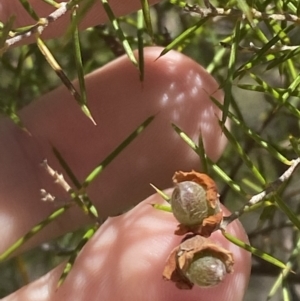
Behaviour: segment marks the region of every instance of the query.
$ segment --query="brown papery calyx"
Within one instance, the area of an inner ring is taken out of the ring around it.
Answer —
[[[202,253],[211,255],[211,257],[215,258],[223,263],[226,273],[232,273],[234,261],[232,253],[225,249],[215,244],[208,239],[203,237],[199,235],[195,235],[191,236],[187,236],[183,242],[178,246],[174,248],[167,260],[163,273],[163,279],[175,282],[176,286],[181,289],[191,289],[195,285],[187,277],[187,272],[192,262]],[[219,273],[216,269],[216,279],[212,280],[212,285],[214,285],[223,279],[219,279]]]
[[[219,195],[217,189],[215,182],[206,174],[197,172],[193,170],[191,172],[187,172],[179,171],[175,173],[172,179],[174,184],[175,184],[187,181],[192,181],[202,186],[206,191],[206,201],[209,208],[216,212],[203,220],[201,224],[197,225],[190,226],[179,224],[177,230],[176,228],[175,234],[179,235],[183,235],[187,233],[191,233],[198,234],[205,237],[210,237],[211,233],[218,229],[221,222],[223,218],[223,213],[220,207]]]

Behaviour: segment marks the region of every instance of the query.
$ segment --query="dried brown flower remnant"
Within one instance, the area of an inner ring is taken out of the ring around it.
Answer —
[[[199,235],[195,235],[185,240],[171,252],[164,269],[163,274],[164,279],[174,281],[179,289],[191,289],[194,284],[203,287],[208,287],[216,285],[223,280],[227,273],[231,273],[233,270],[233,266],[234,262],[232,253],[210,241],[210,240]]]
[[[207,237],[214,231],[217,229],[222,220],[223,216],[219,200],[216,184],[208,175],[194,171],[186,172],[178,171],[173,177],[173,181],[176,186],[173,192],[171,200],[172,211],[175,217],[180,223],[178,228],[175,233],[179,235],[183,235],[190,232]]]

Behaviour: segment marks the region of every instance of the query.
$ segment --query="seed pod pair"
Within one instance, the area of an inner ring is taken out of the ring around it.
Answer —
[[[231,273],[234,261],[232,253],[210,241],[207,237],[217,229],[222,220],[223,214],[220,206],[219,197],[215,182],[207,175],[193,171],[191,172],[176,172],[173,178],[174,185],[176,185],[171,198],[171,205],[173,214],[180,224],[175,233],[179,235],[187,234],[180,245],[173,250],[168,259],[163,273],[163,277],[176,283],[177,287],[181,289],[191,289],[194,284],[203,287],[208,287],[216,285],[222,281],[227,273]]]

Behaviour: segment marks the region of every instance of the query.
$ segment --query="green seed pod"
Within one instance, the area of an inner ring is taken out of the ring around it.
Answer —
[[[225,264],[219,258],[212,255],[213,254],[208,254],[202,253],[193,259],[193,261],[185,272],[185,276],[193,283],[199,286],[204,287],[209,287],[214,286],[220,283],[225,277],[227,273]]]
[[[186,226],[201,225],[204,219],[219,212],[220,212],[220,206],[218,201],[216,207],[211,207],[211,206],[207,199],[207,192],[205,188],[197,183],[190,181],[185,181],[183,182],[177,183],[172,195],[171,200],[172,211],[176,219],[182,224]]]

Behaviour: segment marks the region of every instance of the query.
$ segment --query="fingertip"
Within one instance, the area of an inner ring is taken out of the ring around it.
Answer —
[[[162,274],[167,259],[170,253],[182,241],[182,236],[173,235],[178,223],[172,215],[173,214],[152,208],[151,204],[165,204],[161,197],[156,194],[148,198],[124,215],[107,220],[87,247],[77,263],[77,267],[68,281],[70,285],[79,282],[80,269],[84,266],[85,270],[90,272],[88,288],[84,286],[84,281],[80,290],[85,290],[92,295],[101,297],[105,300],[145,300],[170,301],[189,300],[202,301],[207,300],[242,301],[248,283],[250,267],[250,254],[234,245],[224,238],[219,231],[213,234],[211,239],[234,254],[235,263],[233,273],[226,276],[224,281],[214,288],[201,288],[196,286],[191,290],[179,290],[174,283],[163,280]],[[240,223],[234,222],[228,227],[228,231],[242,240],[246,240],[247,236]],[[74,290],[68,300],[73,300],[77,294]],[[171,190],[166,191],[170,194]]]
[[[144,49],[145,53],[145,73],[146,83],[155,83],[157,91],[162,86],[162,93],[158,95],[156,103],[158,112],[165,110],[170,112],[165,118],[176,125],[181,129],[197,144],[201,135],[206,153],[214,161],[218,159],[224,150],[227,140],[218,122],[222,117],[222,113],[213,102],[212,98],[222,103],[224,95],[217,82],[202,66],[190,58],[177,51],[169,51],[166,55],[160,56],[163,48],[159,47],[149,47]],[[229,122],[227,121],[225,126],[229,127]]]
[[[26,202],[27,206],[10,218],[14,226],[7,235],[7,240],[3,245],[4,249],[42,220],[54,210],[52,204],[44,204],[37,195],[41,187],[58,199],[65,200],[67,196],[40,166],[40,162],[46,158],[53,169],[61,172],[62,168],[53,153],[53,146],[58,150],[79,181],[84,181],[87,175],[111,153],[150,116],[155,115],[154,121],[110,163],[88,188],[89,196],[97,207],[101,217],[116,215],[152,193],[149,182],[162,189],[170,186],[172,176],[176,170],[200,169],[199,157],[172,128],[172,122],[196,142],[201,132],[208,157],[215,160],[221,155],[225,144],[225,139],[218,122],[219,113],[210,99],[210,95],[215,95],[221,102],[223,95],[218,89],[218,84],[205,70],[194,61],[179,52],[172,51],[155,61],[163,48],[158,47],[145,48],[145,81],[140,83],[138,71],[125,55],[87,76],[86,83],[89,105],[97,124],[96,128],[85,116],[66,88],[61,87],[43,96],[37,101],[22,110],[19,115],[27,129],[32,133],[32,138],[20,131],[10,133],[15,143],[6,145],[8,153],[13,157],[20,156],[19,166],[4,164],[4,169],[14,173],[14,181],[22,183],[27,190],[9,190],[5,184],[2,196],[11,201],[0,204],[4,216],[12,207],[19,208],[19,204]],[[86,222],[86,218],[80,216],[80,210],[67,212],[67,218],[53,221],[42,234],[35,237],[35,243],[49,239],[78,227]]]
[[[162,273],[166,260],[173,248],[179,244],[182,237],[174,235],[177,223],[172,214],[155,209],[150,204],[164,202],[161,197],[155,194],[145,200],[127,213],[118,217],[110,218],[103,224],[79,255],[69,275],[61,287],[56,291],[56,286],[63,267],[61,266],[38,280],[8,297],[5,301],[18,300],[37,300],[42,301],[67,300],[87,300],[94,299],[131,301],[135,300],[178,301],[186,300],[193,301],[215,300],[230,301],[242,301],[249,275],[250,256],[229,242],[219,233],[214,233],[212,239],[235,254],[234,274],[227,275],[224,281],[215,287],[204,289],[196,286],[191,290],[179,290],[173,283],[163,280]],[[237,235],[241,239],[247,239],[239,223],[234,222],[228,229],[233,235]]]
[[[76,103],[65,89],[58,89],[42,97],[39,102],[21,112],[22,121],[35,136],[50,141],[63,156],[79,179],[84,179],[88,173],[147,119],[151,116],[155,116],[153,121],[131,144],[127,146],[117,158],[107,166],[99,178],[95,180],[89,189],[89,194],[104,215],[115,215],[116,211],[112,207],[123,210],[127,200],[134,204],[151,193],[149,183],[153,183],[162,189],[170,186],[173,173],[177,170],[200,169],[199,156],[182,139],[171,126],[175,124],[197,143],[200,135],[202,135],[207,155],[213,160],[217,160],[223,151],[226,143],[226,139],[219,125],[220,112],[209,98],[213,94],[219,101],[223,101],[223,93],[218,88],[217,82],[199,64],[179,52],[172,51],[155,61],[162,49],[161,47],[147,47],[145,51],[145,79],[142,84],[139,80],[138,71],[125,55],[86,77],[86,84],[90,109],[97,124],[96,128],[84,117]],[[41,155],[48,158],[49,162],[54,162],[54,168],[60,169],[52,153],[52,148]],[[119,192],[123,197],[118,197]]]

